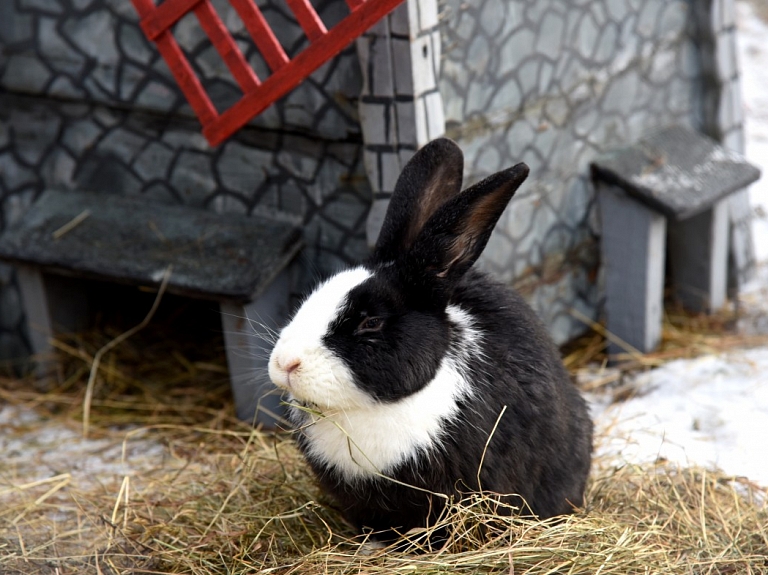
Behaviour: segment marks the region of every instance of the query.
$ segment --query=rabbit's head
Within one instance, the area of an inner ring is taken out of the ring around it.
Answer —
[[[372,258],[363,265],[338,273],[315,288],[280,335],[269,362],[269,375],[276,385],[287,390],[295,399],[324,411],[329,409],[348,410],[395,403],[416,393],[432,382],[445,363],[444,357],[457,352],[451,347],[458,329],[465,339],[473,337],[470,322],[459,306],[449,304],[454,288],[481,254],[500,215],[529,172],[524,163],[495,174],[462,192],[463,154],[455,143],[439,138],[417,152],[400,175]],[[455,388],[448,395],[464,393]]]

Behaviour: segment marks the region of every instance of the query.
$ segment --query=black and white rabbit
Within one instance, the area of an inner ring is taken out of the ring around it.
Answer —
[[[483,250],[501,213],[530,170],[524,163],[497,173],[462,192],[463,153],[453,141],[439,138],[418,151],[400,175],[372,259],[363,265],[338,273],[315,289],[281,333],[269,360],[270,379],[291,396],[290,418],[297,429],[297,443],[323,486],[336,499],[347,519],[358,527],[374,530],[382,542],[435,521],[446,501],[428,492],[457,497],[474,490],[522,496],[533,513],[543,518],[568,513],[581,506],[591,458],[592,426],[585,402],[572,383],[546,330],[520,296],[471,268]]]

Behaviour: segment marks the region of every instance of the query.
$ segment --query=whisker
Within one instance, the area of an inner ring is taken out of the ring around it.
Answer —
[[[257,319],[252,318],[247,315],[241,315],[222,312],[222,315],[247,321],[252,330],[250,335],[255,335],[272,343],[275,343],[279,337],[280,331],[265,321],[261,320],[261,318]],[[272,318],[268,318],[271,323],[275,324],[278,322],[273,321]],[[257,326],[262,329],[257,329]]]
[[[271,355],[271,351],[267,349],[262,349],[254,347],[250,348],[236,348],[229,351],[234,357],[241,358],[253,359],[261,361],[266,365],[268,362]]]
[[[242,332],[233,330],[222,330],[222,333],[226,335],[233,335],[237,336],[244,335],[251,339],[258,340],[262,341],[268,344],[270,349],[276,344],[278,338],[270,334],[261,333],[257,332],[251,332],[243,334]]]

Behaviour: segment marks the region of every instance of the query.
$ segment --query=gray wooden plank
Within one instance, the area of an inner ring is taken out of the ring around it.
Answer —
[[[38,360],[38,366],[52,354],[53,348],[50,340],[53,335],[53,323],[49,307],[43,275],[38,268],[23,265],[16,268],[17,278],[19,285],[22,305],[25,313],[29,339],[32,346],[32,351]]]
[[[748,190],[744,189],[733,194],[728,198],[730,229],[730,249],[729,253],[731,266],[729,273],[729,288],[733,288],[737,291],[755,276],[755,251],[751,228],[752,208],[750,203]]]
[[[140,197],[124,197],[107,194],[48,190],[16,225],[9,227],[0,238],[0,258],[10,262],[43,266],[50,271],[57,271],[115,281],[153,285],[159,285],[167,265],[174,266],[168,290],[192,296],[248,300],[257,296],[291,260],[302,246],[301,230],[298,226],[255,216],[232,214],[221,215],[185,206],[151,203]],[[85,210],[91,215],[58,239],[52,237],[55,232]]]
[[[676,296],[687,309],[698,311],[714,311],[720,309],[725,303],[727,287],[727,270],[729,237],[728,200],[722,200],[704,212],[680,222],[670,222],[668,230],[668,244],[671,273]]]
[[[654,350],[660,341],[662,321],[666,227],[666,219],[617,189],[601,184],[598,189],[602,229],[602,259],[605,270],[607,327],[610,332],[640,352],[646,353]],[[609,354],[624,353],[629,351],[616,343],[610,343]]]
[[[276,334],[282,327],[289,314],[287,295],[291,284],[289,271],[285,269],[270,285],[257,300],[247,304],[241,304],[225,301],[220,303],[231,383],[238,417],[245,421],[254,421],[269,429],[279,425],[285,413],[280,392],[269,379],[267,371],[268,361]]]
[[[702,134],[681,126],[674,126],[647,136],[631,146],[617,150],[602,157],[591,164],[593,178],[619,187],[649,207],[675,220],[682,220],[702,212],[726,196],[745,187],[760,177],[760,170],[745,160],[741,155],[726,149]]]

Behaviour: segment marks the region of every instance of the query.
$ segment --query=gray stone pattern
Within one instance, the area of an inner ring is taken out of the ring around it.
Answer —
[[[466,153],[466,179],[471,182],[522,160],[531,167],[531,174],[502,218],[480,265],[521,290],[551,329],[559,343],[583,331],[585,325],[572,314],[572,309],[595,319],[603,307],[598,243],[601,235],[594,190],[588,178],[588,163],[601,153],[631,143],[647,132],[674,123],[703,129],[702,55],[698,43],[703,33],[699,10],[707,14],[710,7],[693,0],[540,0],[536,2],[492,0],[469,3],[458,0],[442,0],[441,15],[443,57],[440,87],[444,102],[447,134],[457,140]]]
[[[583,329],[570,308],[595,318],[602,305],[598,248],[600,225],[587,168],[589,161],[604,151],[632,142],[651,129],[676,122],[707,131],[708,126],[726,126],[716,135],[730,140],[740,124],[737,71],[719,64],[707,77],[708,60],[733,48],[732,0],[482,0],[409,0],[362,40],[345,51],[220,148],[210,151],[164,63],[140,32],[129,0],[8,0],[0,6],[0,227],[17,219],[44,188],[90,189],[106,193],[143,194],[152,201],[188,204],[224,212],[257,213],[304,222],[308,244],[302,268],[304,280],[365,256],[368,207],[377,198],[367,228],[369,242],[374,237],[398,170],[418,146],[445,131],[465,149],[467,184],[518,161],[527,161],[533,171],[491,240],[481,266],[522,290],[561,342]],[[175,33],[220,110],[236,99],[239,91],[215,51],[204,41],[193,16],[179,22]],[[21,323],[15,279],[6,266],[0,266],[0,354],[18,356]],[[276,2],[258,1],[290,56],[307,44],[290,13]],[[213,1],[262,79],[267,71],[225,0]],[[343,1],[312,0],[328,27],[347,13]],[[388,60],[386,75],[378,73],[379,57]],[[732,125],[720,118],[735,113]]]
[[[193,116],[192,111],[153,43],[146,39],[138,25],[138,17],[130,0],[9,0],[0,2],[0,42],[4,51],[0,63],[0,87],[6,90],[102,104]],[[254,119],[253,125],[271,129],[296,130],[336,139],[352,137],[360,133],[356,107],[361,84],[360,69],[353,45],[318,70],[300,86]],[[205,36],[195,16],[190,14],[176,24],[172,32],[220,113],[239,99],[241,92],[223,61]],[[259,6],[289,57],[294,57],[308,45],[308,41],[284,2],[277,0],[257,0]],[[261,80],[269,76],[269,71],[238,16],[227,0],[213,0],[214,7]],[[312,2],[328,29],[349,13],[345,3],[334,0],[317,0]]]
[[[407,0],[358,39],[357,45],[363,76],[363,85],[359,105],[359,113],[365,146],[365,161],[366,171],[374,193],[374,200],[368,217],[367,234],[369,245],[375,244],[398,175],[417,149],[434,139],[444,135],[445,124],[442,99],[438,84],[440,73],[441,45],[437,0]]]
[[[705,116],[705,129],[710,136],[721,141],[726,147],[740,154],[744,153],[744,123],[736,41],[736,0],[710,0],[709,11],[701,11],[700,16],[703,20],[701,24],[703,31],[700,40],[700,48],[702,52],[702,74],[706,89]]]
[[[702,11],[701,16],[704,20],[701,25],[702,33],[700,41],[702,55],[704,87],[706,96],[705,115],[705,131],[712,137],[722,142],[725,147],[742,155],[745,150],[744,123],[736,41],[736,0],[711,0],[708,11]],[[731,264],[729,283],[732,288],[742,285],[754,275],[754,247],[751,232],[751,211],[748,192],[744,190],[728,199],[731,227]]]
[[[316,72],[308,81],[218,148],[209,148],[160,57],[141,35],[133,8],[127,0],[16,0],[0,3],[0,147],[0,231],[21,217],[44,189],[81,190],[146,197],[148,201],[188,205],[221,212],[256,214],[303,224],[307,246],[301,257],[295,288],[299,292],[319,276],[366,256],[365,225],[372,197],[365,170],[357,107],[362,78],[354,46]],[[0,358],[16,358],[28,350],[14,274],[8,266],[0,265]],[[192,63],[213,95],[234,94],[235,86],[221,69],[206,63],[215,56],[204,42],[182,37],[198,35],[186,19],[180,23],[182,44],[193,53]],[[302,40],[285,41],[298,30],[283,8],[263,9],[268,18],[283,18],[282,24],[273,22],[289,54],[300,49]],[[328,27],[341,17],[336,0],[314,2]],[[241,33],[239,44],[252,49]]]

